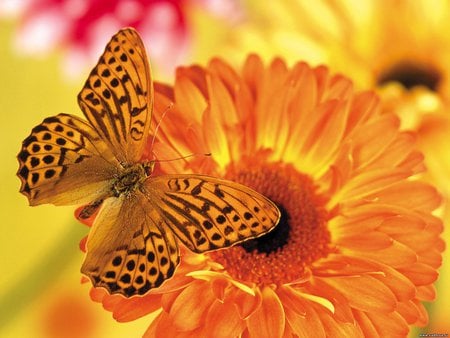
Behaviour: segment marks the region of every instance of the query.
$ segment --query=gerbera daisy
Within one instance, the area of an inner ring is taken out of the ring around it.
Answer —
[[[419,131],[418,147],[425,155],[425,162],[433,182],[445,197],[447,214],[450,214],[450,186],[447,181],[450,176],[450,154],[448,150],[450,139],[450,126],[447,122],[450,111],[450,35],[450,0],[382,1],[328,0],[324,1],[288,0],[265,2],[254,0],[245,0],[243,20],[231,27],[222,21],[220,30],[216,32],[214,49],[210,49],[211,33],[201,31],[196,38],[202,48],[197,48],[199,58],[204,60],[217,53],[233,58],[236,65],[250,52],[256,51],[266,59],[280,54],[291,63],[300,58],[314,64],[326,63],[333,71],[339,71],[351,76],[358,88],[375,88],[382,99],[382,110],[396,113],[401,119],[401,127]],[[438,301],[433,305],[436,314],[447,312],[448,307],[444,300],[450,298],[449,287],[442,287]],[[198,12],[199,24],[205,26],[204,21],[208,22],[207,13]],[[443,274],[450,274],[450,266],[444,265]],[[449,240],[450,231],[443,235]],[[444,120],[442,124],[429,121]],[[431,328],[429,332],[437,332]]]
[[[279,58],[266,67],[258,56],[248,57],[242,70],[238,73],[220,59],[213,59],[207,67],[194,66],[178,69],[174,87],[155,85],[155,114],[157,119],[166,111],[153,152],[158,159],[174,158],[181,154],[212,152],[212,157],[197,156],[194,160],[161,162],[159,170],[164,172],[183,171],[216,175],[245,184],[272,199],[282,211],[281,221],[275,230],[259,238],[231,248],[199,255],[183,251],[181,263],[172,279],[142,297],[127,299],[117,295],[111,296],[101,289],[92,289],[91,296],[113,314],[118,321],[130,321],[152,312],[156,315],[144,337],[274,337],[309,336],[313,332],[317,337],[406,336],[411,325],[425,325],[428,319],[422,302],[434,300],[433,282],[437,279],[444,243],[440,237],[442,222],[431,213],[440,205],[440,197],[433,187],[418,178],[424,168],[422,154],[414,149],[415,134],[399,131],[399,119],[390,114],[380,114],[377,96],[371,92],[355,92],[351,81],[344,76],[331,74],[325,66],[313,68],[302,62],[290,68]]]

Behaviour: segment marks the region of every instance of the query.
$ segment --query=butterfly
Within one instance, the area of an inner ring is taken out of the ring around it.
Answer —
[[[80,271],[91,280],[95,287],[103,287],[111,294],[120,294],[126,297],[145,294],[172,276],[180,260],[178,240],[193,252],[200,253],[223,248],[263,235],[273,229],[280,217],[279,209],[273,202],[250,188],[234,182],[203,175],[187,174],[153,175],[155,160],[141,160],[150,130],[154,100],[153,83],[144,45],[137,32],[131,28],[124,28],[113,36],[78,96],[79,105],[87,120],[68,114],[61,114],[44,119],[23,142],[18,158],[19,166],[17,174],[21,181],[20,192],[26,196],[32,206],[42,204],[66,205],[81,204],[80,218],[88,218],[98,212],[86,243],[87,252]]]

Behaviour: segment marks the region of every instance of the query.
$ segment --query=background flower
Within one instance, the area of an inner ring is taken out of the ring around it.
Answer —
[[[169,74],[175,65],[186,57],[188,50],[190,34],[186,21],[186,11],[185,7],[189,1],[169,0],[100,0],[96,1],[82,0],[28,0],[23,2],[15,10],[20,16],[20,24],[16,37],[16,48],[22,53],[27,53],[31,55],[46,54],[58,48],[63,47],[66,53],[64,60],[64,69],[69,75],[78,76],[81,70],[89,69],[92,63],[96,61],[103,50],[109,38],[122,27],[134,26],[140,33],[150,49],[156,72],[160,74]]]
[[[174,101],[161,126],[160,143],[155,144],[156,159],[164,159],[172,153],[212,153],[212,157],[201,157],[185,163],[185,169],[166,162],[160,163],[163,172],[191,171],[221,176],[254,188],[277,203],[282,213],[280,224],[271,233],[237,246],[202,255],[183,252],[183,264],[172,279],[142,298],[130,299],[107,295],[103,290],[92,290],[93,299],[102,303],[120,321],[133,320],[162,308],[144,336],[215,336],[234,337],[243,334],[252,337],[308,336],[311,331],[333,336],[407,335],[410,325],[426,326],[428,318],[422,302],[435,299],[434,283],[445,245],[440,237],[442,222],[431,214],[442,202],[435,189],[417,178],[423,170],[422,154],[414,149],[415,134],[408,132],[399,132],[399,120],[392,114],[380,114],[377,97],[371,92],[354,92],[351,81],[340,75],[332,76],[326,67],[312,68],[302,62],[290,68],[278,58],[265,68],[260,59],[254,55],[247,60],[241,72],[237,72],[220,59],[213,59],[206,68],[195,66],[178,68],[174,89],[156,86],[155,113],[157,118]]]

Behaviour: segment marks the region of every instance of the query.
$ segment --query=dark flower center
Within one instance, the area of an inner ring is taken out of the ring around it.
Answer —
[[[419,64],[405,63],[401,63],[393,67],[379,76],[378,84],[382,85],[391,82],[399,82],[407,89],[411,89],[417,86],[423,86],[433,91],[437,91],[441,78],[440,72],[435,67],[425,66]]]
[[[270,232],[260,237],[246,241],[240,245],[207,254],[214,260],[221,264],[231,276],[237,279],[260,284],[280,284],[290,282],[301,278],[310,264],[318,259],[327,255],[330,251],[330,236],[327,226],[328,214],[325,208],[325,199],[316,193],[317,189],[309,177],[299,172],[291,165],[280,163],[263,163],[259,164],[243,160],[237,165],[228,169],[225,178],[238,182],[254,189],[272,200],[279,208],[281,212],[281,218],[277,226]]]

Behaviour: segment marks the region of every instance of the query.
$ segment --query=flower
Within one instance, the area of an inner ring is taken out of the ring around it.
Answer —
[[[211,35],[209,31],[197,37],[202,46],[198,58],[206,59],[212,55],[226,55],[237,64],[250,52],[256,51],[266,59],[281,55],[291,63],[300,58],[314,64],[326,63],[332,70],[350,75],[358,88],[375,88],[382,99],[382,110],[396,113],[401,119],[401,128],[418,131],[418,147],[425,155],[425,163],[431,179],[445,199],[445,214],[450,215],[450,186],[447,181],[450,176],[450,153],[447,146],[450,141],[450,126],[447,122],[450,110],[450,50],[450,0],[386,1],[368,1],[340,0],[326,1],[286,0],[267,2],[246,0],[243,19],[240,23],[224,27],[216,39],[223,38],[214,45],[214,49],[208,48]],[[448,308],[445,299],[450,298],[450,293],[445,283],[441,283],[439,300],[433,304],[433,317],[428,332],[440,332],[434,328],[433,319],[438,317],[437,313],[446,313]],[[441,270],[443,275],[450,275],[450,265],[445,263]],[[450,240],[450,232],[446,231],[444,238]],[[449,224],[446,216],[446,230]]]
[[[156,315],[144,337],[233,337],[238,336],[261,337],[304,337],[314,331],[320,336],[406,336],[411,325],[424,326],[428,321],[427,313],[422,302],[435,299],[434,283],[437,278],[444,244],[440,236],[443,222],[432,214],[441,201],[436,189],[419,178],[424,169],[422,154],[415,149],[415,133],[399,130],[399,119],[390,113],[380,114],[378,97],[373,92],[356,92],[349,78],[333,74],[324,66],[313,68],[305,63],[297,63],[289,68],[282,59],[276,59],[266,68],[259,56],[251,55],[239,73],[220,59],[213,59],[207,67],[195,66],[178,68],[174,86],[155,85],[155,120],[164,116],[153,152],[158,159],[174,158],[181,154],[212,152],[212,156],[159,163],[161,172],[193,172],[219,176],[245,184],[272,199],[280,208],[282,216],[275,230],[261,237],[236,246],[205,254],[195,254],[183,249],[181,263],[172,279],[142,297],[127,299],[117,295],[110,296],[102,289],[91,289],[91,299],[101,303],[119,321],[130,321],[150,313]]]
[[[101,0],[97,1],[59,0],[31,0],[22,2],[20,6],[0,6],[0,14],[6,15],[13,11],[20,15],[20,26],[17,34],[16,47],[22,52],[34,55],[43,54],[58,47],[62,47],[67,50],[67,56],[64,60],[64,69],[66,73],[73,76],[79,74],[82,67],[97,59],[106,42],[105,37],[110,36],[120,28],[128,26],[132,26],[139,30],[143,38],[151,48],[153,61],[157,65],[156,69],[163,75],[172,72],[175,65],[187,55],[189,35],[184,6],[185,1],[173,0]]]

